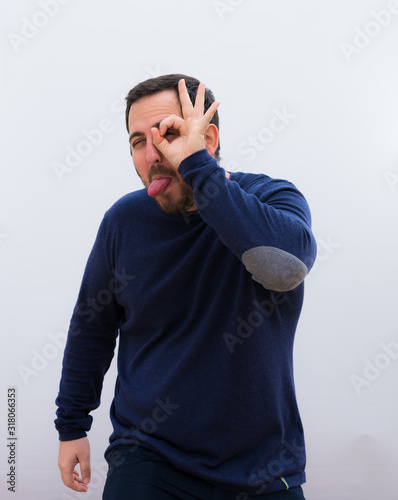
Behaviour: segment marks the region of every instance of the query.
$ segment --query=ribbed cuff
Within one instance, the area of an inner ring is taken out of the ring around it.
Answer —
[[[192,188],[198,188],[204,181],[208,177],[215,171],[220,168],[216,159],[209,154],[206,149],[204,149],[194,153],[183,160],[179,166],[178,170],[187,184]]]
[[[62,441],[69,441],[79,439],[85,437],[87,437],[87,433],[85,431],[81,430],[75,430],[77,431],[65,432],[59,432],[59,440]]]

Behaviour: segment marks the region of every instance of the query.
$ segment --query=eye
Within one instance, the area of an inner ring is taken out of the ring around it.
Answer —
[[[176,138],[179,134],[176,130],[172,129],[168,129],[164,135],[165,139],[166,137],[169,142],[170,142]]]
[[[132,149],[136,149],[138,146],[144,142],[144,139],[139,139],[137,140],[132,142],[131,147],[132,145]]]

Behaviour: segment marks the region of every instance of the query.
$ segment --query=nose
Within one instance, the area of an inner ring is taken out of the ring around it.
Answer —
[[[153,143],[152,137],[147,139],[146,155],[146,159],[149,164],[160,164],[162,161],[162,156],[160,152],[155,146]]]

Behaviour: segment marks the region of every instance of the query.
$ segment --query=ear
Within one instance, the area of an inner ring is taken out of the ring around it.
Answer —
[[[205,146],[208,152],[213,157],[217,149],[219,140],[219,133],[217,127],[213,124],[209,124],[205,132],[204,139],[205,137]]]

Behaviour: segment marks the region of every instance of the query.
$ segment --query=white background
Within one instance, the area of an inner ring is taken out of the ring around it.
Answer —
[[[102,405],[95,413],[91,436],[93,476],[90,492],[82,496],[63,486],[57,467],[58,438],[53,424],[66,328],[76,299],[85,263],[104,212],[123,194],[142,187],[129,156],[123,99],[133,86],[147,77],[180,71],[205,81],[220,101],[221,164],[225,169],[264,173],[292,181],[303,192],[311,206],[319,253],[315,268],[306,281],[306,298],[294,348],[297,395],[306,434],[308,458],[306,500],[397,499],[398,443],[397,421],[398,331],[397,323],[398,187],[398,4],[394,3],[395,14],[376,16],[390,7],[388,0],[281,1],[245,0],[156,0],[148,1],[107,0],[63,1],[52,17],[43,15],[43,6],[51,0],[3,2],[0,20],[1,79],[0,288],[1,298],[0,497],[33,500],[100,499],[106,471],[103,455],[111,429],[108,416],[115,376],[114,363],[106,379]],[[7,492],[7,387],[18,388],[17,494]],[[250,136],[263,138],[276,110],[285,110],[291,117],[285,128],[262,142],[252,161],[243,144]],[[108,132],[89,150],[82,147],[85,132],[98,128],[101,120],[107,120]],[[56,175],[54,164],[67,164],[67,153],[78,148],[88,154],[68,172]]]

